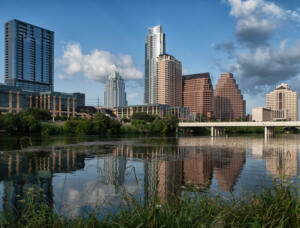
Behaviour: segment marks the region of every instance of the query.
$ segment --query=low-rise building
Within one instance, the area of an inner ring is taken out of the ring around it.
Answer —
[[[255,121],[259,122],[264,121],[272,121],[272,110],[264,107],[255,107],[253,108],[252,109],[252,120]]]
[[[191,114],[189,108],[176,106],[172,106],[166,105],[157,104],[155,105],[137,105],[124,107],[120,107],[114,108],[114,113],[119,119],[126,118],[131,118],[133,114],[141,112],[144,112],[148,114],[157,115],[161,118],[164,119],[169,114],[175,115],[179,120],[190,120],[191,118]]]
[[[53,92],[55,91],[43,92],[33,92],[27,91],[19,87],[0,84],[0,112],[18,113],[26,110],[30,108],[36,108],[50,111],[53,117],[60,116],[66,116],[68,117],[76,115],[77,104],[77,100],[75,95],[71,93]]]

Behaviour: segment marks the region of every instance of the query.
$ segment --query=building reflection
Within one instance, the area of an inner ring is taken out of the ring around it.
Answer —
[[[195,178],[203,179],[203,183],[207,182],[207,181],[212,179],[212,175],[216,178],[218,185],[219,191],[233,191],[233,188],[242,170],[246,160],[245,153],[246,149],[245,147],[245,143],[239,140],[232,140],[229,138],[212,138],[209,137],[205,138],[179,138],[179,146],[185,148],[192,148],[197,151],[194,156],[198,156],[200,158],[194,160],[199,174],[192,172]],[[191,167],[190,164],[186,166]]]
[[[39,200],[47,201],[48,204],[53,205],[53,193],[52,184],[53,176],[57,173],[64,173],[73,171],[84,168],[84,155],[75,151],[75,149],[56,150],[53,146],[51,152],[40,152],[36,153],[26,152],[10,152],[2,153],[0,157],[0,182],[3,182],[4,187],[3,206],[4,211],[11,216],[16,216],[16,213],[21,210],[24,204],[19,202],[26,200],[26,195],[30,189],[36,193],[43,189],[43,194],[44,198]]]
[[[295,138],[291,137],[285,138],[280,138],[264,140],[257,140],[254,142],[252,142],[252,154],[256,155],[260,153],[260,157],[266,161],[266,168],[267,172],[271,174],[273,177],[283,179],[292,177],[297,176],[298,170],[298,152],[299,146],[297,138]]]
[[[114,150],[111,155],[104,157],[104,172],[106,183],[109,184],[113,185],[115,189],[115,193],[119,191],[119,187],[124,184],[125,175],[127,159],[126,160],[127,151],[124,151],[125,148],[122,146],[115,149]]]
[[[239,146],[233,145],[229,142],[213,142],[214,147],[211,147],[211,139],[202,139],[201,144],[192,142],[190,138],[180,138],[178,142],[180,145],[171,147],[167,146],[139,147],[132,145],[124,145],[117,147],[114,156],[129,155],[128,159],[142,159],[144,170],[144,194],[145,200],[150,200],[156,197],[163,202],[170,194],[179,194],[183,191],[192,191],[196,188],[207,189],[210,187],[211,180],[215,175],[220,191],[232,191],[237,180],[245,163],[245,148],[240,145]]]

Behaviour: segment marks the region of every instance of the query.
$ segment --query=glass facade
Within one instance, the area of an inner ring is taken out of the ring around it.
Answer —
[[[127,106],[127,99],[125,89],[125,83],[121,76],[118,72],[113,71],[106,81],[106,85],[104,95],[104,106],[107,108],[112,108],[122,106]]]
[[[5,23],[5,82],[7,85],[16,86],[29,91],[36,92],[53,91],[53,78],[54,56],[54,32],[23,22],[17,20],[13,20]]]
[[[162,31],[162,26],[158,25],[159,26],[155,26],[148,28],[148,34],[146,38],[145,51],[145,84],[144,103],[147,104],[157,104],[158,102],[157,71],[157,57],[160,55],[165,53],[165,35]]]

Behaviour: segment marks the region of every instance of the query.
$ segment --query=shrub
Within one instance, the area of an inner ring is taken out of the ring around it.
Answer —
[[[30,115],[33,116],[36,120],[43,121],[48,121],[52,119],[50,112],[47,110],[42,110],[34,108],[29,108],[31,109],[27,109],[24,113],[25,117],[26,115]]]
[[[52,123],[42,123],[41,126],[41,135],[47,136],[50,135],[57,135],[62,134],[64,129],[63,130],[63,126],[58,126]]]

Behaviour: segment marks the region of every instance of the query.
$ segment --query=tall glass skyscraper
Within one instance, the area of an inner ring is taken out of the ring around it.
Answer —
[[[125,85],[124,81],[118,72],[114,71],[113,71],[106,81],[106,86],[104,94],[104,106],[108,108],[121,107],[127,106],[127,101],[125,89]]]
[[[158,25],[157,26],[149,27],[148,30],[148,34],[146,38],[145,51],[145,84],[144,103],[147,104],[157,104],[158,102],[157,69],[157,57],[160,55],[165,53],[165,35],[162,31],[162,26]]]
[[[21,87],[23,89],[36,92],[53,91],[53,78],[54,56],[54,32],[17,20],[11,20],[5,24],[5,83],[9,85]]]

